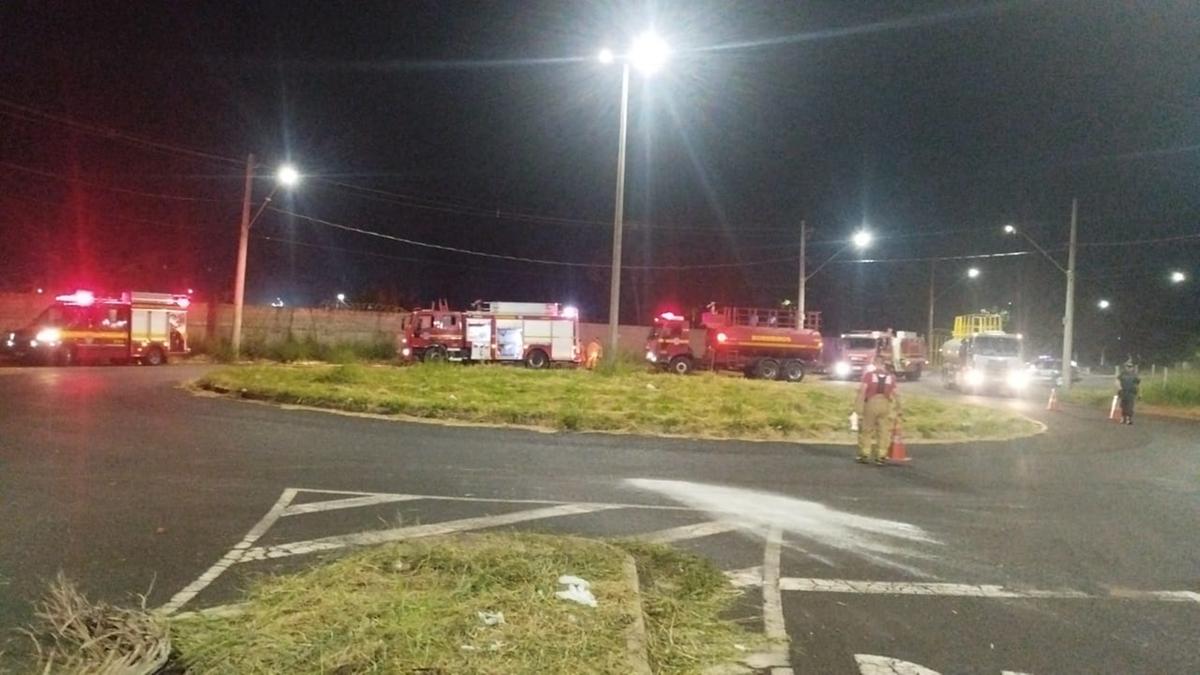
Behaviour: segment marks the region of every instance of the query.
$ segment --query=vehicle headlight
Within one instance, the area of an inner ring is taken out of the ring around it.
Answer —
[[[834,365],[834,374],[842,377],[850,375],[851,371],[851,366],[848,362],[840,361]]]
[[[965,372],[964,377],[966,384],[972,387],[977,387],[983,385],[985,380],[983,372],[979,370],[972,369]]]
[[[1010,388],[1017,389],[1021,389],[1027,386],[1029,382],[1029,378],[1028,373],[1021,371],[1013,371],[1008,374],[1007,381]]]
[[[646,351],[646,360],[650,362],[657,362],[658,358],[656,353],[652,350]]]
[[[44,343],[53,343],[58,342],[61,338],[61,331],[57,328],[45,328],[38,332],[35,337],[36,341]]]
[[[409,357],[412,353],[410,348],[406,347],[404,347],[401,351],[401,355],[404,357]]]

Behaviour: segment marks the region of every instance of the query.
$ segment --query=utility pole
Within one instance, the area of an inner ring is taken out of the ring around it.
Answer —
[[[928,322],[926,339],[927,349],[931,355],[935,348],[933,335],[935,315],[935,283],[936,261],[931,260],[930,265],[929,288],[928,313]]]
[[[802,220],[800,226],[800,233],[799,284],[798,290],[797,317],[798,327],[803,329],[806,315],[806,278],[807,274],[806,267],[806,246],[807,232],[806,221]]]
[[[622,241],[627,121],[630,69],[628,61],[623,65],[619,137],[619,144],[615,204],[609,314],[609,339],[610,359],[616,359],[618,354],[619,340],[619,323]]]
[[[255,159],[253,154],[249,154],[247,158],[244,193],[241,215],[238,255],[237,259],[234,294],[234,311],[231,341],[231,346],[234,358],[238,358],[240,351],[244,295],[249,233],[251,221],[250,215]]]
[[[1064,321],[1064,331],[1062,365],[1062,386],[1064,391],[1069,391],[1071,387],[1071,366],[1073,345],[1075,283],[1077,236],[1077,199],[1072,199],[1069,242],[1068,265],[1066,273],[1067,281]]]

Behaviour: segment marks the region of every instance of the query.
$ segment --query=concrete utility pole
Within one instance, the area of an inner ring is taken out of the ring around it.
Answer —
[[[1064,320],[1064,331],[1062,365],[1063,381],[1062,387],[1064,391],[1069,391],[1072,385],[1071,380],[1071,368],[1073,344],[1075,281],[1077,238],[1077,199],[1073,199],[1071,211],[1068,262],[1066,273],[1066,296]]]
[[[623,67],[620,117],[617,180],[615,202],[609,317],[609,339],[610,359],[617,358],[619,343],[619,322],[623,217],[623,209],[626,154],[627,118],[630,71],[630,66],[627,60]]]
[[[234,358],[238,358],[240,351],[245,283],[245,277],[248,249],[248,242],[251,219],[250,215],[255,157],[251,153],[247,157],[244,192],[241,216],[241,220],[234,292],[234,310],[231,346]]]
[[[800,226],[800,232],[801,236],[800,243],[799,276],[798,299],[797,307],[798,327],[804,328],[806,312],[806,283],[807,279],[806,264],[806,246],[807,232],[806,221],[802,220]]]
[[[926,338],[927,351],[931,356],[935,348],[933,335],[935,318],[935,283],[936,261],[930,260],[930,266],[929,287],[928,310],[928,322]]]

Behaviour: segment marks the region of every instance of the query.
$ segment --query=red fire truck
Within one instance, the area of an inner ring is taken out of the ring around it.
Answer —
[[[555,303],[496,302],[477,301],[469,311],[451,311],[444,301],[431,308],[414,311],[409,317],[399,349],[402,358],[409,361],[504,362],[523,362],[530,368],[539,369],[557,363],[577,365],[580,359],[578,336],[578,311],[571,306],[564,307]]]
[[[188,296],[163,293],[126,292],[116,297],[98,297],[90,291],[80,290],[68,295],[61,295],[26,328],[8,334],[5,345],[13,355],[23,360],[64,365],[103,361],[124,363],[139,362],[149,365],[165,364],[169,356],[188,353],[186,312],[191,300]]]
[[[717,307],[714,303],[704,310],[695,330],[685,317],[667,311],[656,318],[647,342],[646,359],[660,368],[679,374],[686,374],[696,369],[741,371],[748,377],[800,382],[808,369],[818,363],[822,347],[822,337],[818,331],[799,325],[796,312],[786,309],[764,308]]]
[[[871,364],[877,353],[892,361],[896,374],[910,381],[919,379],[927,363],[927,351],[924,339],[914,331],[855,331],[840,335],[837,358],[830,371],[834,377],[852,379],[861,376],[864,369]]]

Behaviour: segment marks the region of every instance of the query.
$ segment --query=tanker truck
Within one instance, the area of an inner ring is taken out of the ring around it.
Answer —
[[[749,378],[800,382],[807,371],[818,363],[822,349],[822,338],[819,332],[819,313],[808,312],[802,321],[793,310],[769,308],[722,307],[711,304],[700,315],[699,325],[694,328],[686,318],[672,312],[665,312],[656,317],[646,345],[646,359],[658,368],[678,374],[686,374],[695,370],[716,370],[739,371]]]

